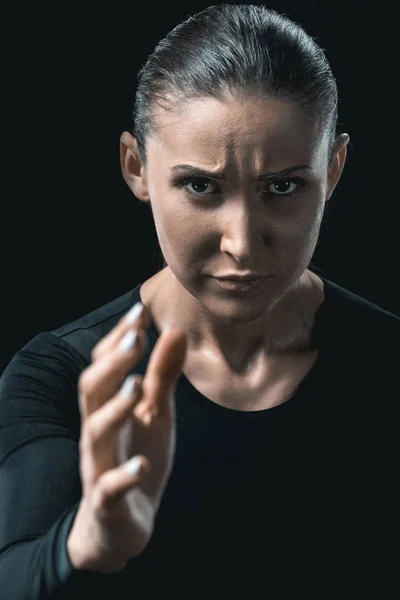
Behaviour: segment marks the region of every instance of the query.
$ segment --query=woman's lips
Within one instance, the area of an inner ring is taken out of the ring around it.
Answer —
[[[262,279],[243,281],[213,278],[217,283],[220,287],[229,291],[247,292],[252,290],[259,289],[267,283],[270,278],[267,277]]]

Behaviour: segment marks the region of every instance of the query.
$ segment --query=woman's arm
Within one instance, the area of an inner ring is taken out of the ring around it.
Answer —
[[[74,348],[50,333],[42,333],[29,342],[13,358],[5,370],[0,382],[0,596],[9,600],[43,600],[68,596],[69,590],[78,590],[81,583],[89,578],[99,578],[99,574],[76,571],[69,560],[66,543],[81,497],[81,486],[79,472],[79,446],[80,419],[77,398],[77,380],[86,362]]]

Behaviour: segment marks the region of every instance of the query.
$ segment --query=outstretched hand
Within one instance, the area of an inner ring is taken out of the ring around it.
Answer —
[[[142,552],[151,538],[156,514],[172,468],[175,448],[175,412],[174,391],[185,359],[187,346],[186,336],[182,329],[171,329],[162,333],[151,355],[145,376],[127,375],[141,359],[147,348],[147,329],[151,322],[145,306],[136,321],[131,322],[141,305],[137,303],[93,349],[91,364],[81,373],[78,384],[79,402],[82,422],[80,442],[80,469],[83,493],[81,502],[70,533],[67,546],[72,564],[77,568],[110,573],[121,570],[129,560]]]

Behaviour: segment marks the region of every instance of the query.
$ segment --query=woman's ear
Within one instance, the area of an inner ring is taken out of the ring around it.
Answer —
[[[137,198],[144,201],[149,201],[150,199],[147,182],[147,173],[145,168],[142,164],[138,148],[137,141],[129,132],[126,131],[122,133],[120,140],[120,161],[122,174],[126,183]]]
[[[350,139],[349,135],[345,133],[341,133],[335,140],[331,158],[329,164],[328,173],[327,190],[326,201],[329,200],[341,176],[344,166],[347,154],[347,145]]]

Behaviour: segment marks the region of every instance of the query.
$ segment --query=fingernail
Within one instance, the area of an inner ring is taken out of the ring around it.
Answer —
[[[137,381],[133,375],[128,375],[128,376],[125,380],[123,385],[121,389],[121,395],[125,398],[127,398],[131,396],[134,392],[136,388],[137,382]]]
[[[128,352],[133,349],[136,343],[137,339],[137,332],[133,330],[129,330],[124,336],[120,342],[119,347],[120,350]]]
[[[144,308],[143,304],[141,302],[137,302],[128,312],[126,316],[126,319],[128,323],[134,323],[140,316],[143,312],[143,308]]]
[[[136,456],[129,460],[125,465],[125,470],[131,475],[138,475],[141,469],[141,460],[140,458]]]

